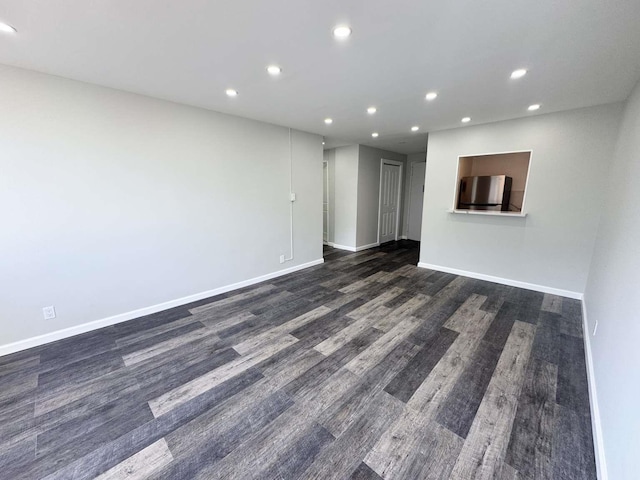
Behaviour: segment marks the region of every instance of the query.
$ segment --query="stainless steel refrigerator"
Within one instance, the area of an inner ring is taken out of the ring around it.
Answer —
[[[483,176],[463,177],[460,182],[459,195],[457,209],[500,211],[508,211],[512,184],[512,178],[505,175],[498,175],[496,176]]]

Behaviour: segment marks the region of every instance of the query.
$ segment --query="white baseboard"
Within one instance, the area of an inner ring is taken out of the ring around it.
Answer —
[[[60,330],[4,345],[0,345],[0,356],[6,355],[66,338],[127,321],[144,316],[211,297],[234,290],[255,284],[324,263],[324,258],[313,261],[250,279],[192,295],[131,311]]]
[[[401,240],[408,240],[408,237],[405,235],[403,235],[399,237]]]
[[[537,291],[574,299],[582,300],[583,296],[582,293],[535,284],[499,277],[447,267],[420,262],[417,267],[449,273],[472,278],[516,287],[531,290]]]
[[[355,250],[357,252],[368,249],[376,247],[378,247],[380,244],[377,242],[370,244],[356,247]]]
[[[378,242],[370,244],[356,247],[351,246],[347,246],[333,243],[329,243],[328,245],[335,248],[339,249],[353,252],[357,252],[368,249],[372,248],[377,247],[380,245]]]
[[[349,251],[354,252],[356,252],[356,247],[342,245],[334,243],[329,243],[329,245],[337,249]]]
[[[602,430],[599,408],[592,354],[591,347],[591,333],[587,319],[586,299],[582,298],[583,331],[589,393],[591,412],[592,428],[596,465],[598,480],[608,480],[608,475],[603,441]]]

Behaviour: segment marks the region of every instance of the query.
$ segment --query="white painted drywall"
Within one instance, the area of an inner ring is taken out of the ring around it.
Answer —
[[[622,104],[614,104],[432,133],[429,138],[420,261],[424,263],[579,293],[584,292],[601,208],[606,196],[603,180],[608,170],[622,109]],[[523,218],[470,215],[447,213],[453,204],[458,156],[514,151],[533,150],[525,209],[529,217]]]
[[[585,301],[590,332],[598,325],[596,335],[589,337],[591,348],[608,473],[610,479],[623,480],[637,478],[640,467],[638,456],[640,449],[640,351],[637,346],[640,333],[640,191],[639,185],[640,173],[640,84],[638,84],[627,103],[623,118],[606,194],[606,205],[602,215],[585,294]]]
[[[333,224],[335,244],[352,248],[356,248],[357,212],[357,206],[358,198],[357,194],[358,180],[358,144],[336,148],[334,158],[334,211]]]
[[[360,145],[359,152],[357,199],[357,234],[356,245],[360,247],[375,244],[378,240],[378,226],[381,161],[383,159],[399,161],[403,164],[402,175],[405,175],[407,155]],[[401,192],[401,198],[399,228],[399,237],[401,234],[401,228],[403,224],[403,206],[404,192]]]
[[[0,104],[4,113],[0,118],[0,295],[0,345],[10,343],[220,287],[322,258],[322,137],[293,130],[293,184],[297,199],[294,205],[295,259],[280,265],[279,255],[289,255],[290,224],[289,219],[289,129],[281,127],[0,65]],[[41,307],[55,305],[58,316],[55,320],[43,321]]]
[[[407,155],[407,162],[406,164],[407,168],[405,174],[405,181],[403,187],[404,207],[403,212],[402,235],[408,236],[409,232],[409,212],[410,202],[409,195],[411,180],[411,164],[419,162],[426,162],[426,151],[421,153],[414,153]]]

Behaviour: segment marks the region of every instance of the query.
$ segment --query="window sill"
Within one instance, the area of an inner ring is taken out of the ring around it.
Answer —
[[[450,209],[446,211],[453,214],[474,215],[496,216],[509,217],[518,217],[522,218],[527,216],[527,213],[521,212],[513,212],[491,211],[474,210],[454,209]]]

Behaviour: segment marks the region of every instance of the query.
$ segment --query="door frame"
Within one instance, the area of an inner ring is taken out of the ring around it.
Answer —
[[[407,187],[409,191],[408,196],[408,200],[406,212],[407,212],[407,217],[405,220],[406,234],[405,238],[409,238],[411,206],[412,204],[411,191],[414,174],[414,168],[416,164],[423,163],[425,164],[425,175],[426,173],[426,159],[418,161],[414,162],[411,162],[410,175]],[[424,202],[424,197],[426,181],[423,185],[423,200]],[[419,220],[422,221],[422,219]]]
[[[377,244],[380,245],[380,229],[382,189],[382,177],[383,167],[385,163],[398,166],[400,168],[398,180],[398,190],[396,214],[395,242],[399,237],[400,213],[401,207],[402,189],[403,169],[404,165],[402,162],[381,158],[380,163],[380,178],[378,196],[378,216],[377,239]]]
[[[327,160],[323,160],[323,190],[324,192],[324,186],[326,181],[326,190],[327,198],[326,196],[327,212],[327,238],[325,242],[323,238],[323,245],[330,245],[330,230],[331,226],[330,221],[330,188],[329,177],[330,179],[329,170],[329,163]],[[324,170],[325,165],[327,170]]]

